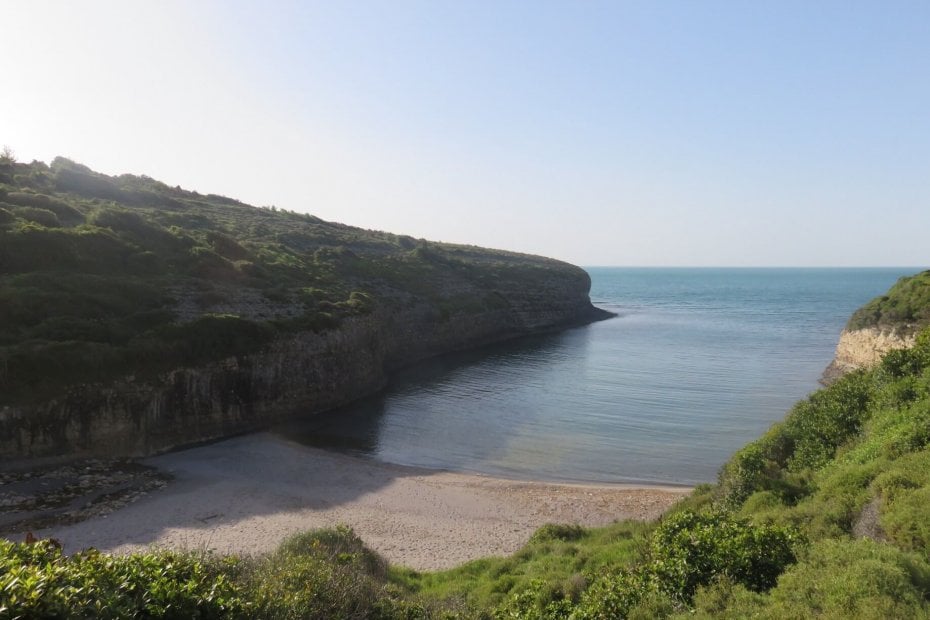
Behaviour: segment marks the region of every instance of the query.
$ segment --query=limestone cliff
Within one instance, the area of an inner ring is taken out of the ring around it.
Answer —
[[[251,206],[226,197],[186,190],[143,176],[101,174],[70,160],[58,158],[50,164],[6,162],[0,165],[0,460],[139,455],[255,429],[297,412],[313,412],[336,407],[382,388],[392,369],[442,353],[605,317],[589,301],[590,277],[578,267],[544,257],[430,241],[324,221],[312,214]]]
[[[904,334],[888,329],[883,329],[876,327],[868,327],[854,330],[844,329],[841,334],[833,360],[824,373],[823,382],[828,383],[846,373],[861,368],[867,368],[877,363],[887,353],[892,350],[906,348],[913,346],[915,339],[915,334]]]
[[[581,269],[554,269],[549,280],[518,289],[494,291],[498,301],[490,307],[476,306],[450,312],[420,300],[401,310],[395,306],[344,320],[338,327],[320,332],[302,332],[277,340],[258,353],[233,357],[192,368],[179,368],[148,379],[126,376],[112,383],[77,385],[58,398],[27,406],[7,406],[0,409],[0,457],[8,462],[39,457],[137,456],[256,429],[293,414],[318,412],[339,406],[382,389],[391,370],[442,353],[608,317],[609,313],[594,308],[588,299],[589,277]]]
[[[845,373],[860,368],[865,368],[875,364],[889,351],[913,346],[918,332],[930,324],[930,271],[924,271],[913,275],[900,278],[885,294],[875,298],[857,310],[851,317],[840,337],[834,359],[825,371],[822,379],[822,383],[829,383]]]

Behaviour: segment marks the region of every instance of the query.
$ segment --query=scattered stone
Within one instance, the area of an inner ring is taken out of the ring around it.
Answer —
[[[43,468],[35,471],[0,473],[0,536],[13,538],[22,533],[58,525],[72,524],[92,517],[105,515],[167,485],[170,476],[154,468],[129,460],[90,460],[59,466]]]

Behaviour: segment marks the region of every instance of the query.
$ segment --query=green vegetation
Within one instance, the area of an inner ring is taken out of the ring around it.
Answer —
[[[796,405],[781,424],[738,452],[722,470],[718,484],[699,487],[656,524],[621,522],[599,529],[551,524],[538,530],[525,547],[510,557],[480,559],[447,571],[422,573],[388,565],[346,528],[311,532],[289,539],[274,555],[253,559],[159,552],[120,558],[89,552],[66,557],[47,545],[0,545],[0,617],[164,617],[353,618],[598,618],[930,618],[930,436],[930,330],[923,331],[914,348],[891,353],[874,370],[854,372]]]
[[[782,422],[742,449],[722,468],[718,484],[699,487],[656,524],[621,522],[595,530],[554,524],[540,529],[522,550],[507,558],[484,558],[447,571],[423,573],[388,565],[345,527],[297,535],[268,557],[246,558],[155,552],[115,558],[92,551],[66,556],[49,543],[15,544],[0,541],[0,619],[41,617],[238,618],[741,618],[930,618],[930,344],[930,328],[923,329],[913,348],[890,352],[876,368],[851,373],[796,405]],[[140,177],[107,177],[60,158],[50,166],[0,161],[0,393],[13,400],[48,394],[79,381],[105,380],[126,372],[143,373],[251,352],[294,330],[327,329],[352,316],[407,307],[414,299],[429,302],[439,317],[500,307],[507,302],[493,291],[509,282],[547,282],[555,265],[544,260],[436,244],[329,224],[309,216],[249,207],[219,196],[202,196]],[[913,330],[930,322],[930,271],[904,280],[854,315],[849,327],[876,326]],[[473,284],[489,292],[479,299],[443,288],[449,282]]]
[[[873,327],[892,330],[907,334],[911,334],[930,324],[930,271],[925,271],[914,275],[901,278],[887,293],[872,300],[853,314],[846,328],[852,330]]]
[[[325,222],[310,215],[269,208],[255,208],[227,198],[173,188],[145,176],[105,176],[64,158],[27,164],[0,157],[0,405],[49,400],[73,385],[109,381],[128,375],[147,377],[170,369],[251,353],[296,331],[333,329],[346,319],[383,310],[401,312],[417,304],[427,306],[439,320],[508,306],[497,290],[520,290],[528,284],[544,286],[558,275],[577,279],[581,270],[544,258],[436,243]]]

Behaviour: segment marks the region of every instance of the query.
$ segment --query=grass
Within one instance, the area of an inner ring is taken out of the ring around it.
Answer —
[[[648,524],[626,521],[602,528],[588,529],[576,527],[551,525],[542,527],[523,548],[512,556],[484,558],[447,571],[421,573],[404,569],[392,569],[392,579],[408,593],[431,599],[445,601],[461,601],[480,609],[492,609],[504,603],[509,596],[534,588],[544,590],[546,598],[553,600],[576,600],[587,584],[588,575],[609,566],[629,563],[636,558],[645,544],[644,534],[651,529]]]

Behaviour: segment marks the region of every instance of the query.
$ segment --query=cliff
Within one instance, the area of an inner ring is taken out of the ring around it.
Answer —
[[[7,462],[44,457],[137,456],[260,428],[290,415],[331,409],[382,389],[392,370],[433,355],[609,317],[589,303],[590,278],[582,269],[543,257],[431,242],[328,223],[308,215],[256,208],[225,198],[170,188],[145,177],[107,177],[63,159],[52,164],[17,164],[0,171],[0,365],[0,458]]]
[[[915,334],[901,334],[893,330],[874,327],[868,327],[854,330],[844,329],[841,333],[834,358],[825,371],[822,381],[828,384],[844,374],[860,368],[868,368],[877,364],[885,354],[892,350],[908,348],[914,345],[915,339]]]
[[[916,334],[930,323],[930,271],[926,271],[902,278],[885,294],[875,298],[854,313],[841,333],[834,358],[825,371],[822,382],[830,383],[849,371],[875,366],[888,351],[912,347],[915,342]]]

